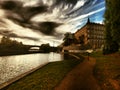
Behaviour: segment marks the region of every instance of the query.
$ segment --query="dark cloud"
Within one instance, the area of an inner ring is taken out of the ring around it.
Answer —
[[[33,22],[30,21],[32,17],[33,17],[38,14],[40,14],[46,12],[47,12],[48,8],[46,5],[37,6],[39,5],[33,6],[24,6],[23,8],[23,3],[19,1],[15,1],[11,0],[13,1],[5,1],[1,3],[2,9],[8,10],[6,12],[6,17],[11,20],[15,23],[23,27],[25,27],[37,30],[43,33],[44,34],[48,35],[52,35],[55,30],[56,27],[60,25],[59,24],[54,22],[41,22],[37,23]]]
[[[19,36],[16,38],[26,39],[35,41],[39,41],[41,39],[39,38],[30,37],[24,36]]]
[[[79,0],[56,0],[55,4],[53,5],[58,5],[62,4],[66,5],[67,4],[72,4],[74,6],[77,2]]]
[[[59,23],[51,22],[43,22],[39,24],[40,30],[41,32],[47,35],[51,35],[55,32],[55,28],[59,26],[60,24]]]
[[[16,34],[9,30],[2,30],[1,28],[0,33],[0,35],[6,36],[14,38],[27,39],[37,41],[39,41],[39,38],[29,37],[25,36],[21,36]]]
[[[26,10],[28,13],[32,13],[32,15],[35,15],[39,13],[46,12],[48,7],[44,5],[42,6],[36,6],[32,7],[28,6],[30,7],[24,7],[28,9]]]
[[[0,9],[4,14],[2,15],[4,15],[0,21],[0,26],[4,28],[8,28],[8,26],[11,22],[11,21],[15,24],[19,25],[20,26],[24,28],[22,29],[28,30],[25,28],[28,28],[32,30],[36,33],[37,33],[41,32],[40,34],[40,36],[42,32],[43,35],[48,35],[53,38],[54,36],[55,38],[53,39],[58,39],[63,38],[63,36],[64,32],[70,30],[70,33],[74,28],[76,29],[80,28],[83,24],[81,26],[81,22],[84,23],[85,23],[86,18],[88,13],[93,12],[97,10],[102,7],[96,8],[97,7],[93,7],[97,4],[101,2],[105,1],[104,0],[48,0],[48,2],[47,2],[43,0],[34,0],[38,2],[33,3],[35,2],[31,0],[0,0]],[[37,41],[39,39],[37,38],[33,38],[37,36],[26,37],[28,36],[22,36],[19,34],[14,33],[15,30],[11,31],[0,30],[0,34],[2,35],[6,35],[8,36],[17,38],[26,39]],[[68,27],[66,25],[65,30],[67,28],[69,30],[66,30],[62,33],[62,32],[64,28],[59,26],[62,24],[64,27],[64,22],[65,24],[69,24],[70,27]],[[42,19],[36,20],[36,17],[39,18],[39,14],[44,15],[46,16]],[[84,1],[84,5],[82,6],[78,6],[78,1]],[[81,17],[80,16],[82,15],[86,15],[86,17],[84,19]],[[42,20],[46,22],[39,21]],[[50,20],[51,21],[46,21],[46,20]],[[63,22],[63,23],[59,23],[59,22]],[[59,30],[61,30],[61,31],[57,31]],[[93,17],[95,18],[94,15]],[[77,23],[79,23],[80,21],[80,24]],[[11,29],[13,28],[12,26]],[[56,31],[56,27],[57,29]],[[3,20],[5,21],[2,21]],[[55,22],[52,22],[53,21]],[[7,26],[4,26],[5,25]]]
[[[19,1],[13,0],[12,1],[10,0],[6,1],[4,1],[0,3],[1,4],[1,8],[7,10],[6,13],[6,17],[7,17],[14,20],[14,19],[24,22],[29,22],[31,18],[38,14],[42,13],[47,12],[48,7],[45,5],[37,6],[39,5],[35,6],[23,6],[23,3]]]
[[[74,5],[78,2],[76,1],[80,1],[78,0],[65,0],[66,2]]]
[[[17,11],[23,6],[23,3],[17,0],[4,0],[6,1],[2,1],[0,4],[1,4],[1,8],[6,10],[10,10],[14,11],[18,10]]]
[[[0,29],[0,34],[2,35],[6,35],[12,32],[8,30],[4,30]]]
[[[61,25],[62,25],[62,23],[52,22],[47,21],[49,22],[26,22],[25,24],[25,22],[14,17],[9,17],[9,19],[11,19],[17,24],[18,24],[23,27],[32,29],[34,32],[39,31],[44,34],[47,35],[55,35],[58,33],[54,31],[56,30],[55,29]]]
[[[19,1],[13,0],[12,1],[10,0],[9,1],[5,1],[1,3],[1,8],[7,10],[6,13],[6,17],[11,20],[15,23],[23,27],[25,27],[37,30],[43,33],[44,34],[49,35],[53,35],[54,31],[55,33],[55,28],[59,26],[61,24],[54,22],[48,22],[50,21],[46,22],[41,22],[35,23],[37,22],[32,22],[30,21],[32,17],[37,16],[35,15],[40,14],[46,12],[47,12],[48,8],[48,6],[44,5],[41,3],[39,2],[38,4],[40,5],[30,6],[24,6],[23,8],[23,3]]]
[[[62,24],[63,23],[51,22],[47,21],[49,22],[40,22],[36,23],[38,22],[33,22],[30,24],[24,24],[24,27],[28,27],[34,30],[35,31],[39,31],[45,35],[56,35],[57,33],[55,30],[56,28]]]
[[[1,28],[0,33],[1,35],[11,37],[18,37],[18,35],[9,30],[2,30]]]
[[[31,6],[23,7],[20,13],[19,11],[18,14],[22,17],[25,22],[29,22],[31,19],[32,18],[38,14],[40,14],[48,11],[47,10],[48,7],[44,5],[42,6]]]

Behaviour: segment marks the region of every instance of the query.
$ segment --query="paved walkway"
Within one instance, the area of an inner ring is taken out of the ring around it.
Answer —
[[[95,79],[93,75],[93,69],[96,62],[95,59],[91,58],[89,58],[89,62],[87,59],[82,62],[84,63],[82,63],[77,66],[70,72],[69,72],[59,85],[56,87],[55,86],[55,90],[101,90]]]

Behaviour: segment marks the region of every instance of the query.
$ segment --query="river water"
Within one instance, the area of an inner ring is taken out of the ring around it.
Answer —
[[[63,60],[63,58],[61,54],[53,53],[49,53],[47,54],[32,54],[22,55],[6,56],[0,57],[0,84],[4,83],[4,82],[8,81],[13,78],[18,76],[35,68],[39,66],[45,65],[46,64],[50,62],[59,61]]]

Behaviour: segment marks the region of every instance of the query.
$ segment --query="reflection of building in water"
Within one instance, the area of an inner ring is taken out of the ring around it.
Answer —
[[[75,33],[75,37],[79,42],[82,36],[83,38],[84,36],[84,40],[83,40],[85,45],[87,45],[87,44],[91,46],[92,46],[93,49],[100,48],[104,43],[104,32],[105,28],[103,24],[99,24],[90,22],[89,17],[88,20],[85,26],[84,26],[76,32]]]

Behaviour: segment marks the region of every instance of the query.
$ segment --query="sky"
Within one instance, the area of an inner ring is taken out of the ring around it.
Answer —
[[[76,31],[85,25],[89,17],[91,22],[99,23],[103,23],[104,18],[105,6],[105,1],[103,0],[0,0],[0,38],[3,36],[7,36],[13,39],[23,42],[24,44],[39,45],[48,43],[52,46],[56,46],[61,44],[63,42],[64,34],[67,32],[75,33]]]

